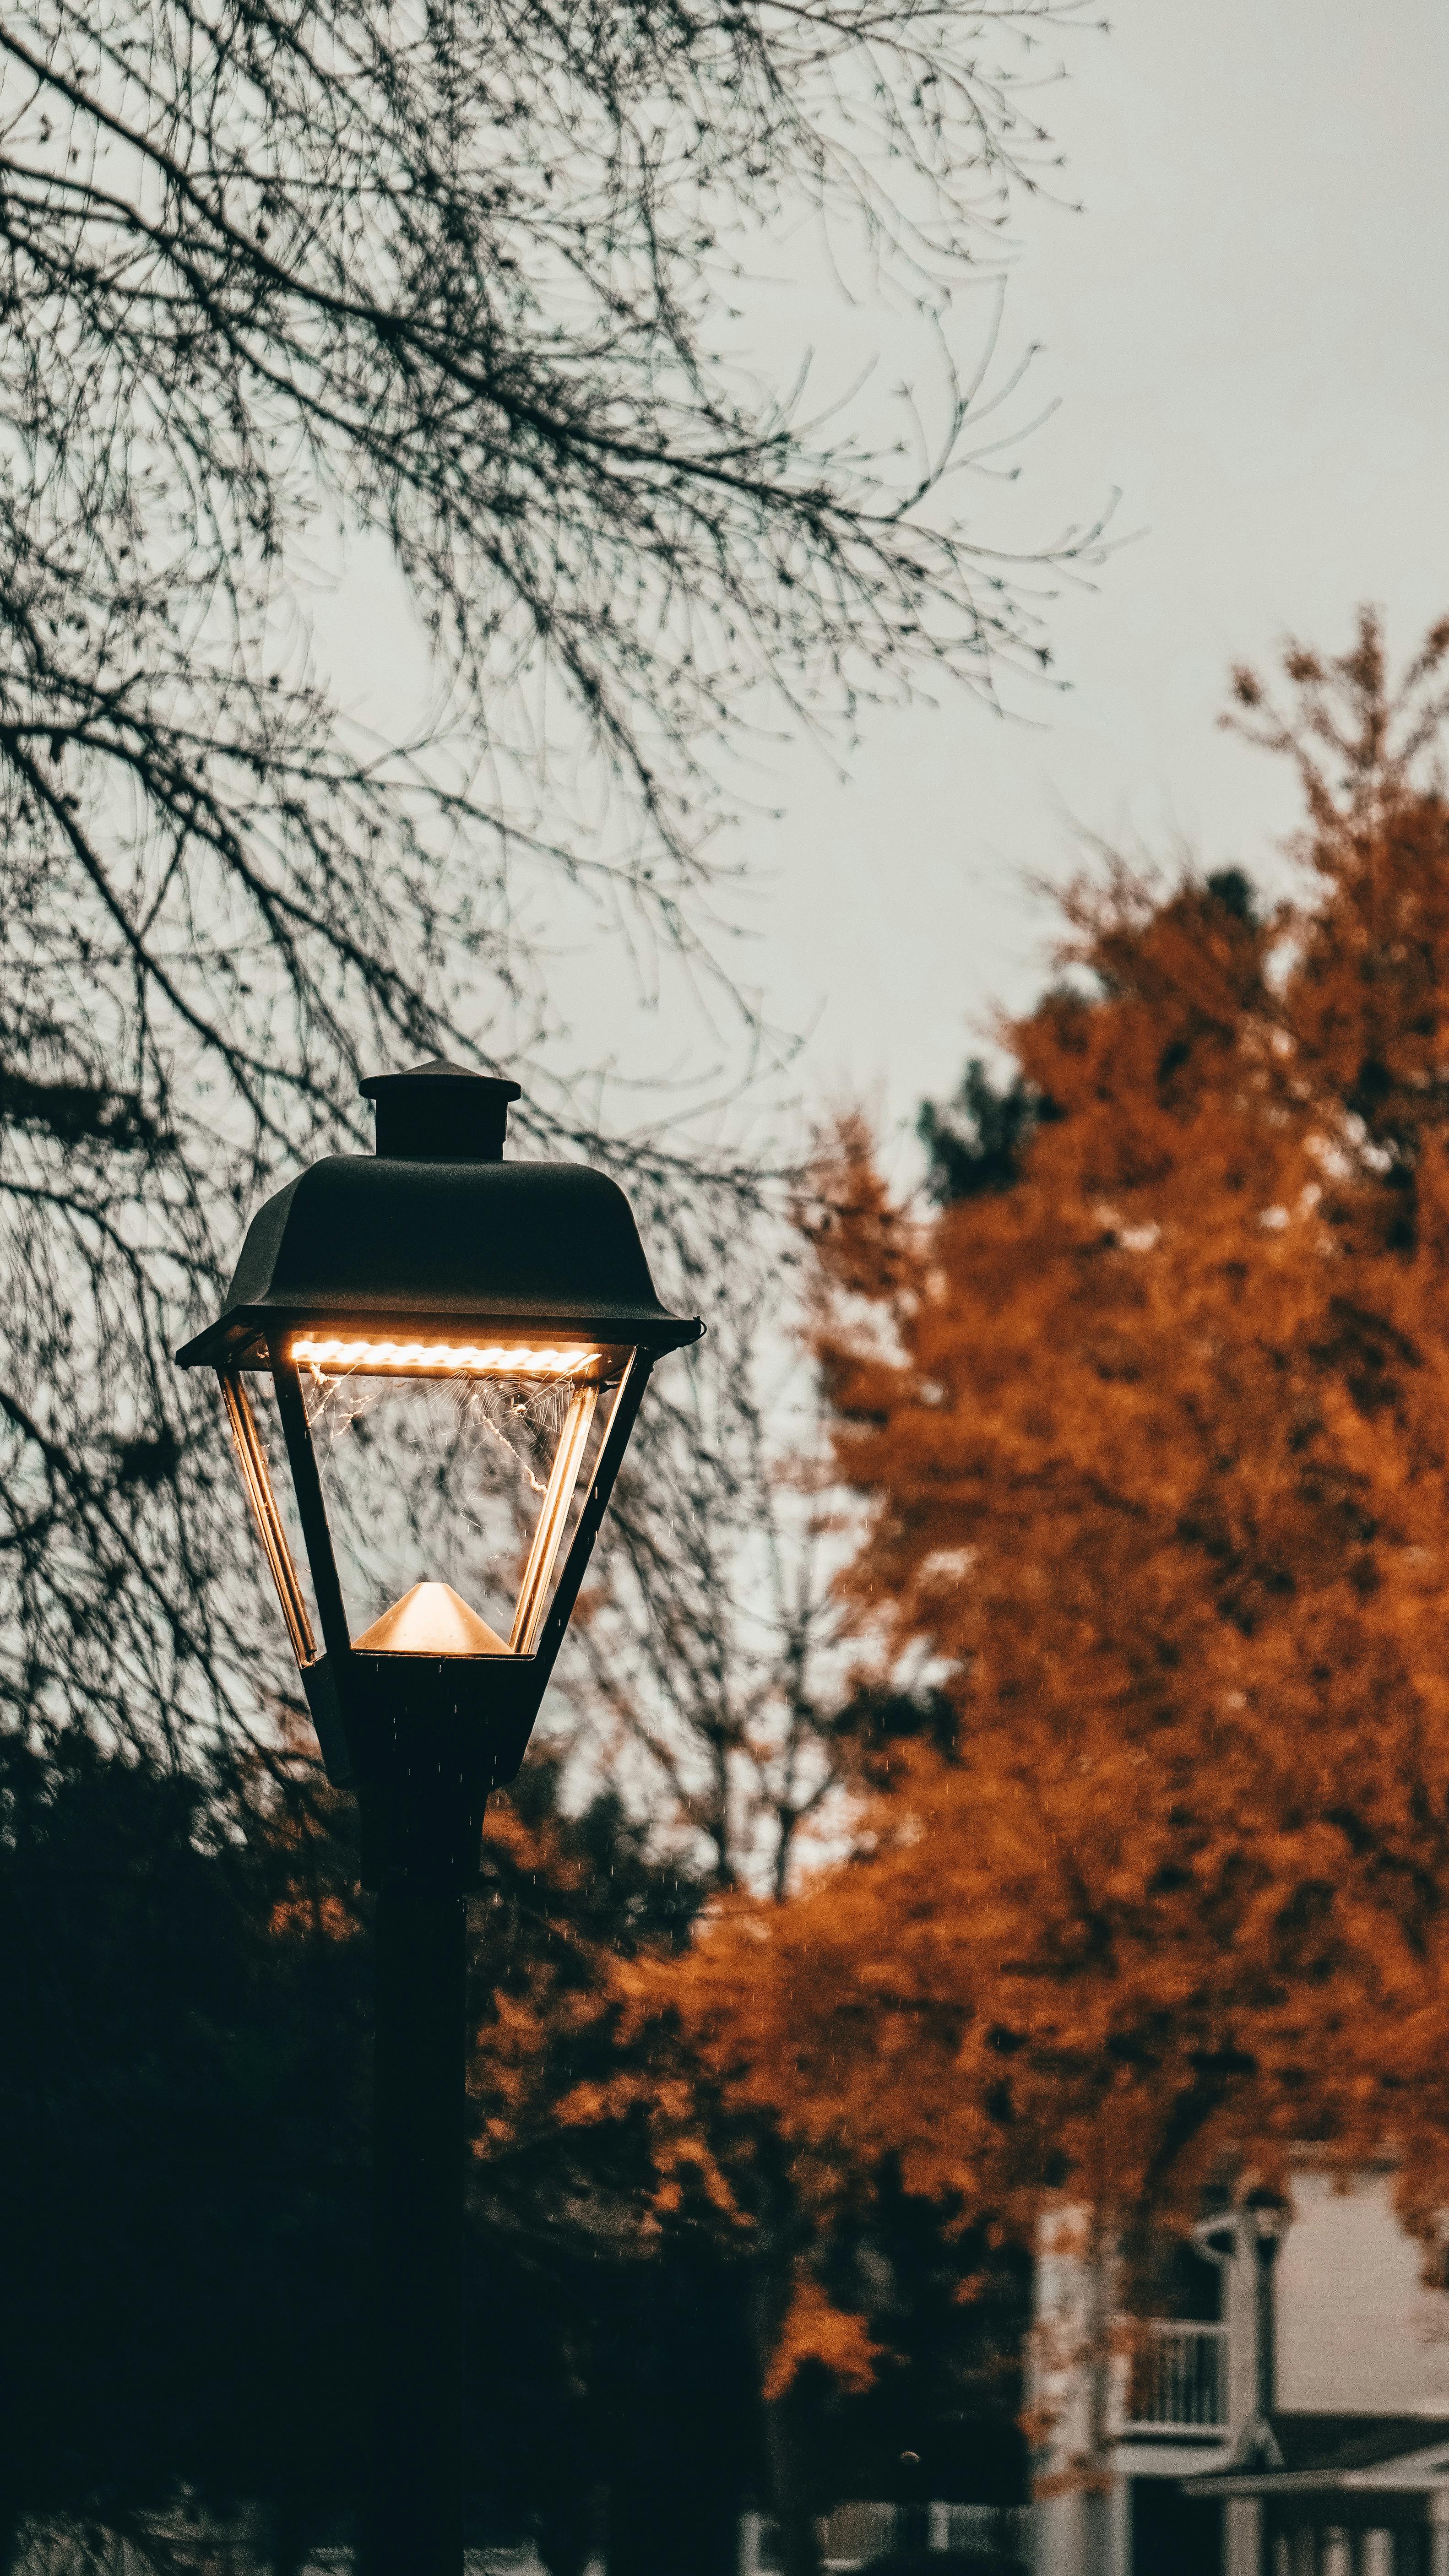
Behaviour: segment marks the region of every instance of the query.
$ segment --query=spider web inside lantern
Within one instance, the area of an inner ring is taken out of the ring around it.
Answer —
[[[463,1354],[445,1345],[354,1345],[298,1335],[293,1346],[354,1645],[375,1651],[480,1654],[531,1652],[587,1492],[627,1353],[514,1349]]]

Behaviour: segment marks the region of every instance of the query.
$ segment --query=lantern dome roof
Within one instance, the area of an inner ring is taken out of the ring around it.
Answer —
[[[324,1326],[346,1333],[378,1328],[582,1337],[663,1352],[697,1340],[703,1325],[665,1310],[657,1296],[629,1202],[615,1181],[587,1166],[501,1159],[504,1116],[518,1086],[439,1063],[402,1076],[374,1077],[364,1087],[378,1109],[378,1154],[323,1158],[266,1201],[251,1222],[222,1313],[176,1355],[181,1366],[269,1366],[272,1339],[293,1329]]]

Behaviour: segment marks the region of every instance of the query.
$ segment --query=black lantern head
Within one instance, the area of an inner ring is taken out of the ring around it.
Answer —
[[[366,1791],[384,1739],[408,1723],[464,1731],[483,1790],[515,1772],[560,1645],[652,1363],[704,1329],[659,1305],[629,1205],[614,1181],[585,1167],[502,1161],[506,1111],[519,1086],[438,1063],[363,1084],[377,1111],[376,1157],[328,1157],[266,1202],[251,1223],[223,1314],[178,1354],[180,1365],[217,1368],[240,1467],[331,1776]],[[282,1502],[281,1454],[290,1466],[295,1515]],[[299,1531],[311,1584],[303,1580],[292,1531]]]

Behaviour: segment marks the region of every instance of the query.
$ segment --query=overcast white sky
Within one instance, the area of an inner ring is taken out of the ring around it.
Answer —
[[[1118,528],[1140,535],[1052,615],[1067,696],[1035,702],[1031,726],[998,723],[965,701],[873,719],[846,785],[803,747],[780,764],[781,823],[751,826],[750,852],[764,874],[753,963],[781,1016],[814,1026],[799,1078],[808,1093],[865,1093],[895,1122],[950,1085],[995,1003],[1020,1004],[1040,982],[1050,911],[1025,880],[1071,867],[1076,828],[1166,847],[1183,835],[1208,863],[1263,863],[1295,815],[1291,779],[1214,727],[1230,660],[1265,656],[1286,631],[1338,647],[1356,601],[1380,601],[1400,648],[1449,605],[1449,7],[1426,0],[1123,0],[1108,38],[1075,41],[1072,80],[1051,101],[1085,212],[1032,212],[1009,310],[1008,341],[1044,343],[1036,383],[1060,408],[1031,444],[1012,520],[1048,535],[1119,486]],[[808,296],[780,295],[782,334],[827,341],[833,325]]]
[[[1401,651],[1449,604],[1449,5],[1427,0],[1122,0],[1109,35],[1070,42],[1071,77],[1045,103],[1084,211],[1038,206],[1023,213],[1004,347],[1042,343],[1032,393],[1059,406],[1024,450],[1018,488],[981,490],[981,536],[1047,539],[1119,490],[1120,548],[1088,588],[1067,592],[1049,613],[1065,694],[1018,694],[1024,721],[1000,722],[968,699],[872,716],[846,781],[804,744],[781,752],[767,793],[782,819],[750,821],[739,841],[756,879],[737,967],[779,1021],[810,1032],[789,1086],[807,1108],[861,1096],[901,1135],[923,1095],[948,1092],[998,1006],[1021,1007],[1043,980],[1051,907],[1029,880],[1070,872],[1089,834],[1269,872],[1275,843],[1295,820],[1292,779],[1215,729],[1230,661],[1264,658],[1287,632],[1339,648],[1359,600],[1382,603]],[[827,391],[878,354],[882,386],[912,372],[910,323],[840,306],[818,285],[775,283],[750,296],[745,355],[788,381],[807,346]],[[579,1053],[611,1052],[622,1071],[646,1078],[681,1051],[709,1052],[680,998],[653,1020],[583,955],[560,964],[560,990],[575,984]],[[317,616],[320,648],[355,700],[385,707],[400,681],[397,615],[349,583]],[[968,310],[955,328],[966,361],[978,326]]]

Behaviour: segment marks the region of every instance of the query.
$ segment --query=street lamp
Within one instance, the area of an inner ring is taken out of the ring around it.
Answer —
[[[486,1797],[517,1774],[654,1361],[704,1329],[660,1306],[626,1197],[612,1180],[583,1166],[503,1161],[507,1109],[520,1087],[439,1062],[363,1083],[376,1111],[376,1155],[330,1157],[304,1171],[253,1217],[222,1315],[178,1354],[179,1365],[217,1369],[241,1478],[276,1588],[329,1779],[358,1796],[365,1884],[377,1891],[374,2135],[376,2270],[375,2428],[365,2576],[458,2576],[461,2568],[461,2251],[465,2160],[464,1903],[476,1875]],[[397,1599],[385,1597],[401,1562],[416,1576]]]

